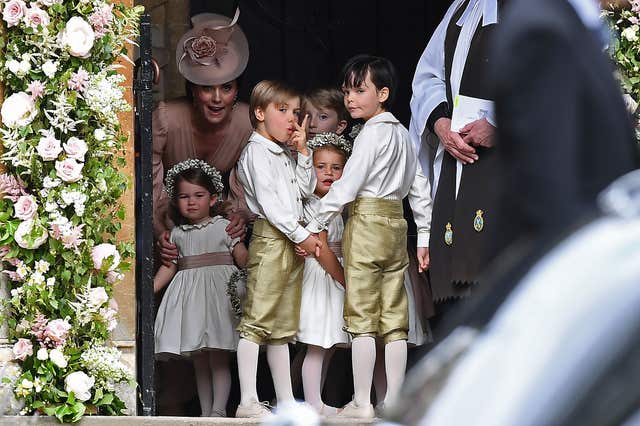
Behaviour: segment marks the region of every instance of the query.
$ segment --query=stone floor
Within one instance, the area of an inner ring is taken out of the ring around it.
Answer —
[[[260,424],[259,420],[228,418],[208,418],[186,417],[140,417],[136,416],[128,417],[114,417],[93,416],[86,417],[77,424],[80,426],[101,426],[112,425],[123,426],[127,425],[146,426],[171,426],[175,425],[182,426],[225,425],[241,426],[246,425],[256,425]],[[52,426],[61,424],[55,418],[49,417],[29,417],[7,416],[0,416],[0,425],[7,426],[48,425]],[[379,423],[380,419],[368,420],[346,419],[337,421],[333,420],[322,423],[327,426],[336,425],[345,425],[354,426],[369,425]]]

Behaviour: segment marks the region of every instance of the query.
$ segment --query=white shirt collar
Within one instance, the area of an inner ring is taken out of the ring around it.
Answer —
[[[480,3],[480,7],[482,8],[482,12],[483,22],[482,26],[488,26],[486,25],[496,24],[498,19],[497,4],[497,0],[470,0],[464,12],[456,23],[458,26],[462,27],[471,14],[474,6],[476,3]]]
[[[266,147],[275,154],[279,154],[284,152],[283,147],[279,144],[270,140],[258,133],[258,132],[254,131],[251,136],[249,140],[251,142],[255,142]]]
[[[600,17],[601,11],[597,0],[567,0],[569,4],[573,7],[580,19],[587,28],[592,29],[598,29],[603,25]]]
[[[384,112],[374,116],[365,122],[365,125],[370,124],[385,122],[397,123],[399,122],[392,113],[388,112]]]

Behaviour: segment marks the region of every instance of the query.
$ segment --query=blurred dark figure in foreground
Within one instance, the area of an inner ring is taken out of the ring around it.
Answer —
[[[497,120],[497,147],[504,173],[501,212],[500,237],[497,241],[496,252],[517,238],[521,241],[549,237],[592,215],[595,209],[596,195],[616,178],[638,166],[637,153],[631,122],[623,101],[620,88],[613,75],[613,64],[606,52],[607,36],[596,0],[512,0],[505,9],[504,18],[495,34],[491,77],[494,83]],[[604,7],[610,2],[600,1]]]

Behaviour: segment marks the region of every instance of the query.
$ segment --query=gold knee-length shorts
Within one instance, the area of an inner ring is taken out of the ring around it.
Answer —
[[[354,336],[382,336],[386,343],[396,340],[407,339],[408,323],[408,305],[406,292],[404,286],[404,272],[408,265],[407,242],[407,225],[403,215],[402,201],[397,201],[372,198],[358,198],[350,206],[350,215],[343,236],[343,244],[346,285],[344,313],[345,330]]]
[[[243,315],[238,328],[240,336],[259,344],[281,344],[291,341],[298,331],[303,266],[304,260],[295,254],[293,243],[267,221],[259,218],[255,223],[249,249],[248,273],[246,289],[246,297],[243,309]]]

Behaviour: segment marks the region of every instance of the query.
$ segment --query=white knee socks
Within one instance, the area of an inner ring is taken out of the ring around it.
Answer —
[[[238,345],[237,356],[239,379],[241,395],[240,405],[247,405],[252,401],[258,401],[256,379],[257,381],[257,367],[258,361],[259,345],[249,340],[241,338]]]
[[[206,353],[198,353],[193,358],[198,396],[201,408],[201,416],[205,417],[210,415],[211,405],[212,407],[212,377],[208,357]]]
[[[303,363],[302,370],[303,387],[304,391],[305,401],[315,408],[318,411],[322,409],[321,386],[321,380],[324,355],[325,350],[320,347],[312,345],[307,346],[307,352]]]
[[[385,366],[385,350],[383,345],[376,344],[376,359],[375,363],[373,379],[373,383],[375,391],[376,401],[376,405],[380,404],[384,401],[387,390],[387,386]]]
[[[214,411],[226,414],[226,406],[228,401],[231,385],[231,376],[229,364],[229,353],[220,351],[209,352],[209,364],[212,371],[213,395],[213,404],[211,408],[211,414]]]
[[[399,395],[400,389],[404,380],[407,360],[407,344],[406,340],[396,340],[385,345],[385,362],[387,382],[387,391],[385,399],[385,403],[395,401]]]
[[[289,349],[287,344],[283,344],[279,345],[267,345],[267,359],[271,372],[277,399],[279,404],[294,401],[291,382],[290,368]]]
[[[352,362],[354,378],[354,401],[359,406],[368,406],[370,403],[370,396],[373,373],[376,355],[375,342],[374,337],[355,337],[352,342]]]

